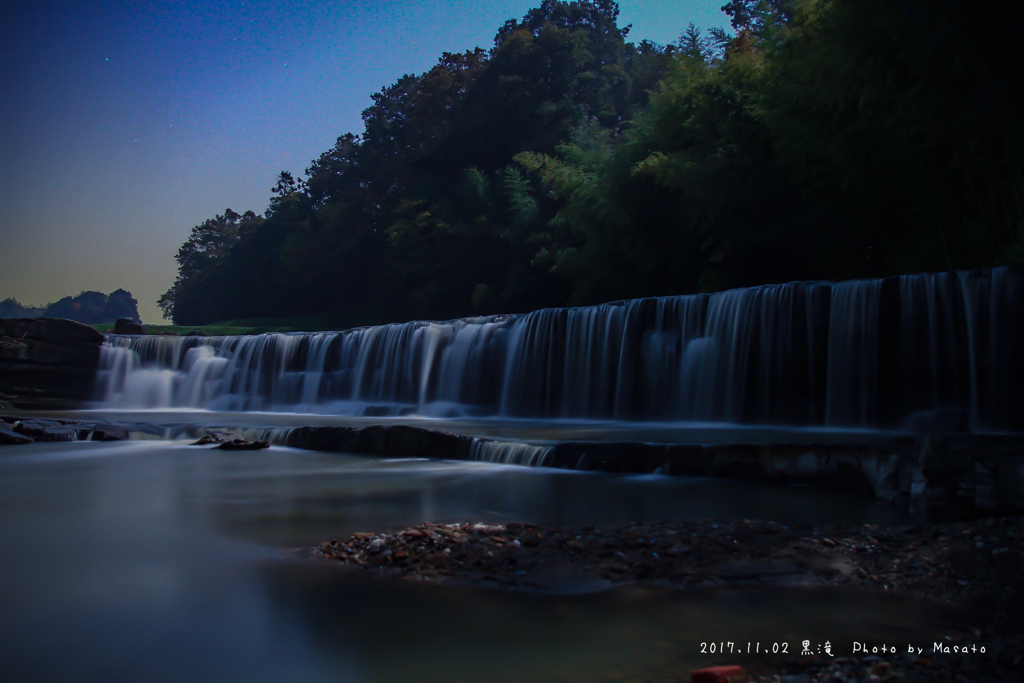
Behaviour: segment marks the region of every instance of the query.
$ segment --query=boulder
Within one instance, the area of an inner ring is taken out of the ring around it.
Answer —
[[[103,339],[103,335],[89,326],[66,319],[44,317],[33,319],[0,319],[0,392],[4,401],[17,409],[62,409],[78,407],[91,397]]]
[[[0,318],[0,338],[20,339],[24,336],[34,319],[28,318]]]
[[[90,439],[96,427],[95,423],[76,422],[68,422],[65,426],[72,430],[75,436],[75,440],[85,441]]]
[[[96,441],[117,441],[124,440],[129,438],[128,430],[122,426],[105,423],[103,424],[97,424],[91,433],[91,440]]]
[[[19,445],[32,443],[33,439],[18,433],[5,427],[0,427],[0,445]]]
[[[142,325],[129,318],[120,318],[116,320],[113,333],[119,335],[145,335],[146,331]]]
[[[64,442],[77,440],[78,435],[74,427],[65,425],[57,421],[39,419],[41,420],[26,420],[20,421],[13,426],[13,431],[25,437],[35,440]]]
[[[38,340],[61,346],[88,348],[101,345],[104,340],[103,335],[91,326],[61,318],[45,318],[32,319],[24,335],[24,340]]]
[[[240,438],[236,438],[219,444],[215,449],[234,451],[253,450],[259,450],[269,448],[269,443],[265,441],[251,441]]]
[[[199,446],[215,444],[221,444],[231,440],[228,435],[219,433],[210,433],[189,444],[193,446]]]
[[[43,439],[47,428],[61,426],[59,422],[52,420],[46,420],[42,419],[36,420],[31,419],[18,421],[13,426],[14,431],[27,437],[34,439]]]

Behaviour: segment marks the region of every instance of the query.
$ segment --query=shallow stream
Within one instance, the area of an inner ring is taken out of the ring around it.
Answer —
[[[0,656],[7,681],[484,681],[686,680],[692,667],[715,662],[753,663],[754,656],[701,654],[701,643],[732,641],[735,648],[786,642],[794,655],[802,640],[830,641],[841,655],[856,640],[916,642],[942,637],[933,608],[875,593],[793,589],[680,591],[634,587],[591,593],[528,594],[409,583],[289,559],[288,549],[359,531],[384,531],[423,521],[528,521],[544,525],[571,526],[633,520],[712,517],[769,518],[785,523],[893,521],[891,509],[855,495],[814,489],[652,475],[622,476],[465,462],[378,459],[277,448],[232,454],[169,441],[131,441],[111,443],[34,444],[0,451]]]

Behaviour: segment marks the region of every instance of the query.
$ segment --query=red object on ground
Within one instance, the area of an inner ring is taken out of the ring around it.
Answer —
[[[728,683],[733,680],[746,678],[742,667],[735,665],[727,665],[725,666],[717,666],[704,668],[691,672],[691,677],[692,683]]]

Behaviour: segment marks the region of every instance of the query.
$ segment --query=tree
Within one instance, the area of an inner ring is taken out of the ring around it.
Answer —
[[[215,287],[215,276],[229,259],[232,249],[253,234],[263,220],[250,210],[241,215],[229,208],[225,212],[194,227],[189,238],[178,251],[176,258],[179,265],[178,275],[172,287],[159,299],[158,304],[166,318],[169,314],[179,324],[203,324],[212,320],[208,318],[209,311],[218,309],[225,293],[224,288]],[[282,181],[287,176],[282,172]]]
[[[1024,113],[1012,93],[1020,71],[1019,25],[962,30],[963,0],[888,2],[881,0],[734,0],[726,5],[735,34],[688,25],[674,44],[627,43],[629,27],[618,27],[618,6],[609,0],[547,1],[499,27],[491,48],[445,53],[425,73],[405,75],[372,95],[361,135],[345,134],[309,165],[305,179],[279,174],[264,218],[227,212],[198,226],[179,252],[179,278],[159,304],[180,321],[208,321],[232,317],[330,315],[349,324],[501,312],[802,279],[855,277],[988,264],[1024,254]]]
[[[740,32],[746,31],[762,37],[769,28],[775,24],[790,22],[794,17],[796,1],[792,0],[731,0],[720,9],[730,17],[733,28]]]

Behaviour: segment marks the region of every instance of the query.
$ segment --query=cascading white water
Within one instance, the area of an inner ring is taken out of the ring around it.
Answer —
[[[469,458],[471,460],[536,467],[544,466],[553,449],[551,445],[542,445],[519,442],[478,439],[474,439],[470,445]]]
[[[826,422],[832,424],[850,423],[865,426],[874,425],[879,377],[878,367],[881,294],[881,280],[866,282],[845,282],[833,286],[829,329],[828,360],[828,379],[826,397]]]
[[[206,408],[218,410],[312,411],[341,414],[458,416],[462,415],[631,420],[644,419],[866,426],[898,423],[912,413],[949,409],[963,410],[973,427],[993,426],[1020,429],[1024,371],[1017,349],[1024,341],[1024,277],[1014,268],[837,283],[787,283],[707,294],[626,301],[573,309],[545,309],[528,314],[387,325],[340,332],[220,337],[110,336],[103,352],[97,386],[102,406],[133,408]]]

